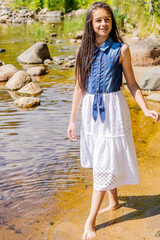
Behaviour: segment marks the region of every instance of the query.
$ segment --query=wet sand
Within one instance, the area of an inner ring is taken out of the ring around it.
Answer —
[[[141,182],[137,185],[123,186],[118,188],[118,193],[120,204],[120,209],[99,215],[98,214],[96,226],[97,239],[102,240],[156,240],[155,234],[160,230],[160,180],[160,122],[155,124],[152,119],[146,118],[135,102],[126,88],[125,95],[130,107],[133,133],[137,154]],[[92,174],[91,170],[81,170],[84,171],[84,179],[86,179],[87,184],[84,183],[79,186],[75,185],[69,192],[60,192],[54,196],[48,197],[44,200],[40,201],[40,196],[35,197],[29,205],[26,200],[21,199],[18,213],[13,200],[3,203],[0,207],[1,216],[0,217],[0,239],[5,240],[75,240],[81,239],[82,234],[85,221],[89,213],[92,193]],[[136,79],[139,81],[141,74],[149,68],[135,68]],[[147,102],[149,107],[154,109],[160,112],[160,104],[152,102]],[[109,204],[107,194],[101,208],[105,207]]]

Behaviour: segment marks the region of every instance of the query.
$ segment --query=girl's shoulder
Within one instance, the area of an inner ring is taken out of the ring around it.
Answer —
[[[122,56],[128,54],[126,53],[130,53],[129,46],[125,43],[123,43],[122,46],[121,50],[121,54]]]
[[[124,43],[122,46],[121,50],[120,59],[120,64],[124,58],[127,59],[128,59],[128,62],[131,58],[131,54],[130,53],[129,46],[128,45]]]

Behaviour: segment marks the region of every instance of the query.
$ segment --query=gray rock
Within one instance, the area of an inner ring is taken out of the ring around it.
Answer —
[[[64,58],[62,57],[54,57],[52,58],[54,62],[55,63],[59,65],[63,64],[64,62]]]
[[[37,14],[41,15],[42,13],[42,15],[47,13],[48,9],[49,8],[45,8],[43,9]]]
[[[31,77],[27,72],[23,71],[19,71],[15,73],[9,80],[6,85],[6,89],[7,88],[13,91],[14,90],[18,90],[27,84],[32,81]]]
[[[40,87],[36,83],[32,82],[29,83],[23,87],[19,90],[18,89],[18,93],[25,95],[33,95],[34,96],[40,94],[42,91]]]
[[[74,39],[70,39],[70,43],[76,43],[76,40]]]
[[[19,107],[20,108],[28,108],[38,106],[40,104],[40,100],[39,98],[31,97],[22,97],[18,99],[14,102],[15,106]]]
[[[62,69],[62,70],[66,70],[70,69],[75,66],[73,63],[69,62],[67,62]]]
[[[76,58],[74,55],[69,55],[68,58],[70,60],[72,60]]]
[[[44,62],[44,65],[48,65],[53,64],[54,61],[50,59],[46,59]]]
[[[77,31],[76,33],[76,37],[74,38],[78,39],[82,39],[84,32],[85,31]]]
[[[56,44],[58,44],[62,42],[61,40],[56,40]]]
[[[56,37],[58,35],[55,33],[51,33],[50,36],[52,37]]]
[[[158,102],[160,102],[160,93],[154,93],[150,95],[147,97],[147,100]]]
[[[16,67],[11,64],[8,64],[0,66],[0,82],[3,81],[8,81],[18,70]]]
[[[65,46],[64,47],[63,45],[62,50],[69,50],[69,47]]]
[[[2,53],[6,51],[5,49],[1,48],[0,49],[0,53]]]
[[[0,17],[0,23],[6,23],[6,22],[9,17],[8,15],[4,15]]]
[[[152,90],[150,91],[160,90],[160,66],[152,68],[145,73],[142,77],[139,83],[140,88],[144,90]]]
[[[77,9],[79,10],[75,11],[75,15],[78,16],[85,14],[86,14],[87,10],[88,9]]]
[[[21,23],[22,21],[22,19],[17,17],[18,18],[14,18],[12,21],[12,23]]]
[[[134,66],[144,66],[155,65],[159,65],[160,63],[160,37],[153,36],[149,36],[144,39],[137,42],[130,46],[130,49],[132,57],[132,62]]]
[[[46,16],[49,17],[53,17],[53,18],[57,17],[61,17],[61,12],[59,11],[48,11],[50,12],[46,12]]]
[[[44,42],[40,42],[36,43],[24,52],[19,56],[18,56],[17,60],[22,63],[30,64],[35,63],[44,63],[42,62],[46,59],[49,59],[50,57],[50,55],[48,47],[46,43]]]
[[[38,76],[47,74],[46,73],[46,71],[44,67],[40,66],[36,67],[32,67],[27,70],[27,73],[33,76]]]

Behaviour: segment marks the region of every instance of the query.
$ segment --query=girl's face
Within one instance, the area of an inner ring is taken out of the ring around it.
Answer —
[[[111,16],[109,12],[102,8],[97,8],[97,9],[93,11],[92,18],[92,25],[97,39],[99,38],[105,40],[107,39],[112,28],[112,20]]]

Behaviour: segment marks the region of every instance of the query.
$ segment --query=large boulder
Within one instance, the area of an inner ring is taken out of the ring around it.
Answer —
[[[19,90],[18,89],[18,93],[22,94],[23,95],[33,95],[34,96],[40,94],[42,91],[40,87],[36,83],[32,82],[29,83],[23,87]]]
[[[78,16],[82,15],[87,13],[87,9],[77,9],[79,10],[75,11],[75,15]]]
[[[160,63],[160,38],[155,36],[149,36],[144,39],[137,42],[130,46],[130,49],[132,57],[132,62],[134,66],[144,66],[155,65],[159,65]]]
[[[8,64],[0,66],[0,82],[3,81],[8,81],[18,70],[16,67],[11,64]]]
[[[144,90],[149,90],[153,91],[160,90],[160,66],[152,68],[145,73],[142,77],[139,83],[140,88]]]
[[[13,91],[16,90],[18,90],[27,84],[32,81],[31,76],[29,74],[24,71],[19,71],[15,73],[9,80],[6,85],[6,89],[7,88]]]
[[[160,94],[158,93],[154,93],[150,95],[147,97],[147,100],[158,102],[160,102]]]
[[[40,100],[39,98],[31,97],[22,97],[18,99],[14,102],[15,106],[19,107],[20,108],[29,108],[37,106],[40,104]]]
[[[46,71],[44,67],[43,66],[39,66],[37,67],[32,67],[27,70],[27,73],[33,76],[38,76],[47,74],[46,73]]]
[[[18,56],[17,60],[21,63],[32,64],[43,63],[45,59],[49,59],[50,57],[50,55],[48,47],[46,43],[44,42],[38,42],[33,45],[28,49],[20,55]]]

